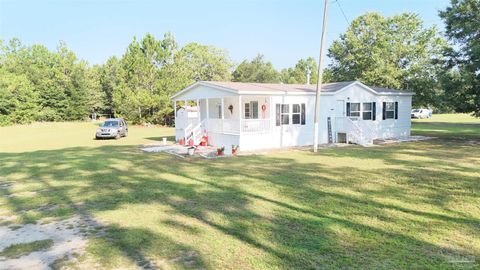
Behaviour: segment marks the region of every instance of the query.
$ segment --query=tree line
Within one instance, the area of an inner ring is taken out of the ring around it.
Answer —
[[[134,123],[172,124],[173,106],[169,99],[171,95],[192,83],[201,80],[305,84],[310,72],[310,83],[315,84],[317,80],[317,63],[313,57],[299,60],[294,67],[278,70],[261,55],[234,66],[226,50],[193,42],[180,47],[171,33],[166,33],[160,40],[149,34],[138,40],[134,37],[122,57],[111,57],[102,65],[90,65],[79,58],[62,41],[54,52],[41,45],[24,46],[17,38],[7,41],[0,40],[0,125],[21,124],[36,121],[68,121],[85,119],[93,113],[122,117]],[[324,73],[323,82],[359,80],[369,85],[414,91],[414,105],[433,108],[439,111],[471,112],[480,117],[480,31],[477,25],[480,20],[480,0],[451,0],[450,6],[439,14],[446,24],[446,34],[442,34],[434,27],[427,28],[417,15],[409,13],[386,17],[376,13],[366,13],[353,20],[345,33],[335,40],[328,50],[328,55],[331,60]]]

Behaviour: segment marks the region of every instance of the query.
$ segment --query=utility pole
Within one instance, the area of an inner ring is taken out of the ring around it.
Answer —
[[[320,113],[320,99],[322,83],[323,67],[323,53],[325,38],[327,22],[328,6],[328,0],[325,0],[324,8],[323,21],[321,40],[320,51],[318,70],[317,82],[316,87],[315,112],[314,117],[314,137],[313,139],[314,147],[313,151],[316,152],[318,151],[318,144]]]

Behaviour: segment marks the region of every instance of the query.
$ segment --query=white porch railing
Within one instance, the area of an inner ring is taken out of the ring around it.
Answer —
[[[244,133],[267,133],[271,131],[270,125],[271,123],[270,119],[242,119],[241,122],[241,132]]]
[[[245,133],[267,133],[271,131],[270,126],[270,119],[211,119],[207,119],[207,131],[211,132],[222,133],[236,134]]]
[[[207,131],[219,133],[239,134],[240,130],[238,119],[219,119],[209,118],[211,119],[207,119]]]
[[[348,142],[355,143],[364,146],[373,145],[373,134],[371,129],[362,121],[357,118],[345,117],[335,117],[335,133],[342,132],[347,133],[347,138]]]

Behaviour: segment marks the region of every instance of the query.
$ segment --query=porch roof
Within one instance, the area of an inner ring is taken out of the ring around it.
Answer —
[[[205,86],[228,92],[237,95],[261,94],[270,95],[282,95],[286,94],[295,95],[314,95],[316,90],[316,85],[296,84],[285,84],[263,83],[231,82],[209,81],[199,81],[178,92],[172,96],[172,100],[186,92],[187,92],[199,85]],[[370,87],[358,81],[347,81],[343,82],[338,82],[322,84],[322,94],[334,94],[352,85],[357,84],[376,94],[385,95],[413,95],[412,92],[403,91],[392,89],[376,87]]]

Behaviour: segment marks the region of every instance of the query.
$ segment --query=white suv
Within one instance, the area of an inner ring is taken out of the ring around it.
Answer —
[[[413,109],[411,112],[411,118],[431,118],[432,116],[432,110],[428,109]]]

